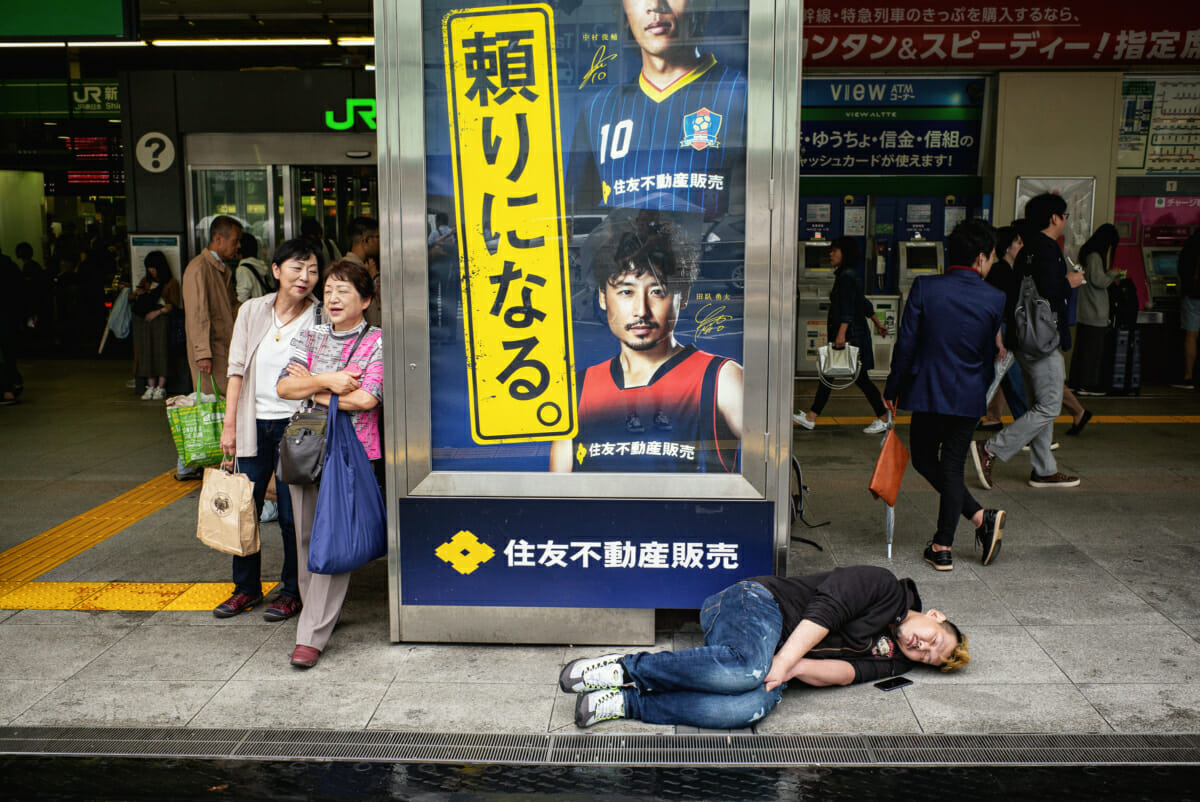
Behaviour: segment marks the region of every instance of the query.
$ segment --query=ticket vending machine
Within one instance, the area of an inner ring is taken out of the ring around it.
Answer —
[[[829,303],[828,297],[834,280],[834,268],[830,261],[831,243],[823,238],[800,242],[798,249],[795,368],[797,375],[814,376],[817,372],[817,349],[825,344]]]
[[[1176,246],[1143,246],[1142,251],[1143,261],[1152,307],[1160,309],[1165,306],[1175,306],[1179,304],[1178,265],[1179,255],[1182,249]]]
[[[945,268],[943,243],[921,240],[911,240],[897,243],[897,287],[902,298],[906,298],[916,277],[924,275],[937,275],[943,273]]]

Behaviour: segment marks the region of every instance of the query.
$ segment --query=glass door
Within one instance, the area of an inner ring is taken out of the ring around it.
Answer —
[[[377,168],[374,164],[359,166],[308,165],[287,167],[291,177],[290,185],[292,189],[291,208],[292,224],[297,235],[317,232],[314,224],[320,226],[321,236],[335,244],[341,254],[349,249],[350,223],[358,216],[378,217],[378,189]]]
[[[255,236],[259,243],[259,254],[270,254],[278,240],[275,223],[275,187],[271,167],[230,169],[194,169],[192,176],[192,218],[195,222],[192,232],[192,254],[199,253],[209,242],[209,226],[218,215],[229,215],[242,223],[244,231]]]

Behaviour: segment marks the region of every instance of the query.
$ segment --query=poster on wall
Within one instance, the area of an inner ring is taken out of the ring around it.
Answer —
[[[1024,217],[1025,207],[1029,200],[1041,194],[1049,193],[1062,196],[1066,200],[1068,217],[1061,244],[1064,256],[1073,262],[1077,255],[1080,247],[1092,235],[1095,185],[1095,177],[1017,177],[1014,219]]]
[[[736,473],[740,471],[745,224],[747,4],[650,5],[616,0],[506,5],[425,0],[425,99],[431,373],[431,458],[434,471],[535,471],[629,473]]]
[[[132,286],[137,287],[146,274],[145,257],[154,251],[160,251],[165,257],[176,280],[181,280],[182,271],[181,252],[181,239],[179,235],[169,234],[131,234],[129,238],[129,248]]]
[[[1163,78],[1144,78],[1139,76],[1137,80],[1128,80],[1123,83],[1121,128],[1119,138],[1118,169],[1148,174],[1200,174],[1200,79],[1179,77]]]

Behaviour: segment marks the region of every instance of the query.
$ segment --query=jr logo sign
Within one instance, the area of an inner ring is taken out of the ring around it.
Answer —
[[[325,124],[329,129],[341,131],[350,129],[354,126],[356,113],[370,130],[376,130],[376,102],[374,98],[368,99],[346,99],[345,118],[341,120],[335,119],[335,113],[332,109],[325,112]]]

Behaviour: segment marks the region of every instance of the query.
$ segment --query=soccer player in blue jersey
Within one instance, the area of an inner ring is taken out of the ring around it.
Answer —
[[[599,289],[599,303],[620,346],[619,355],[579,372],[578,434],[575,440],[558,440],[551,445],[550,471],[643,472],[736,472],[742,426],[743,372],[738,362],[679,344],[674,335],[678,315],[685,303],[696,273],[696,249],[663,212],[643,211],[633,213],[617,211],[606,222],[607,231],[590,234],[607,238],[597,249],[591,266]]]
[[[705,220],[719,217],[744,197],[746,79],[743,73],[720,64],[712,53],[704,51],[702,34],[712,0],[621,0],[628,30],[641,49],[641,69],[637,81],[609,88],[584,103],[577,129],[572,172],[577,208],[590,205],[704,213]]]

